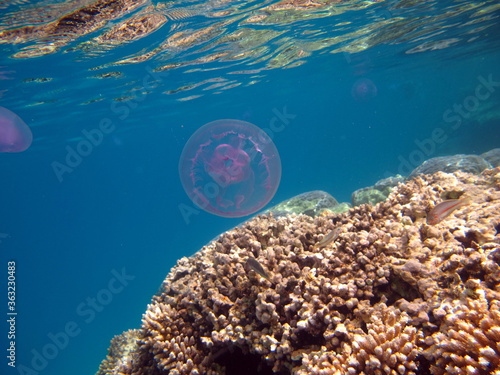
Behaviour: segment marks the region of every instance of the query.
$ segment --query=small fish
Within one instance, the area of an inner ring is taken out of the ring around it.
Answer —
[[[446,200],[440,203],[433,208],[429,213],[427,217],[427,224],[434,225],[440,222],[449,215],[455,210],[471,202],[471,197],[466,197],[468,198]]]
[[[269,281],[270,281],[270,278],[268,274],[264,269],[260,263],[254,258],[252,257],[248,257],[246,261],[246,264],[253,270],[258,274]]]
[[[323,237],[324,238],[314,245],[314,250],[316,250],[322,248],[335,241],[338,237],[339,236],[341,227],[338,227],[333,230]]]

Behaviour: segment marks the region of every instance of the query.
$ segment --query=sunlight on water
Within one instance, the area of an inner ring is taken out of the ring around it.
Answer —
[[[54,54],[69,53],[69,59],[91,61],[107,54],[114,60],[96,64],[88,70],[88,79],[118,79],[125,77],[124,66],[135,64],[147,64],[156,72],[200,73],[220,70],[220,83],[207,85],[205,78],[198,82],[199,74],[192,78],[189,84],[165,91],[169,95],[175,94],[177,100],[191,100],[212,92],[218,93],[241,85],[247,86],[263,80],[267,70],[298,67],[320,53],[344,53],[349,60],[349,55],[383,44],[407,43],[406,54],[412,54],[470,43],[496,25],[498,6],[494,0],[480,3],[456,2],[446,7],[434,2],[388,1],[291,0],[254,2],[213,0],[209,1],[179,1],[150,3],[145,1],[111,0],[55,2],[49,0],[35,5],[26,2],[4,5],[0,20],[0,42],[14,47],[7,51],[12,59],[27,59]],[[81,103],[87,104],[100,100],[96,97],[86,97]],[[238,74],[237,81],[226,78],[227,74]],[[201,85],[204,92],[189,93]],[[369,22],[358,23],[361,17]],[[38,104],[51,103],[42,99]],[[54,94],[51,100],[57,100],[59,96]]]

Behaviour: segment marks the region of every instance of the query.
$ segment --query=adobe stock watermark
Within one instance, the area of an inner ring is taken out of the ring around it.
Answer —
[[[31,360],[29,365],[19,364],[16,369],[20,375],[37,375],[46,369],[50,361],[54,360],[58,356],[60,352],[67,348],[71,341],[81,333],[84,326],[93,322],[98,313],[102,312],[113,300],[116,295],[122,292],[129,282],[135,279],[135,276],[127,274],[125,268],[122,268],[120,272],[114,269],[111,272],[112,277],[108,282],[106,287],[100,290],[92,297],[88,297],[75,307],[75,312],[79,319],[66,322],[63,328],[58,332],[49,332],[47,335],[47,343],[40,348],[33,348],[31,351]]]
[[[287,107],[285,106],[280,110],[274,107],[272,111],[273,116],[269,122],[267,127],[260,129],[263,133],[267,134],[267,137],[260,137],[264,139],[268,138],[273,140],[276,134],[283,132],[290,124],[291,120],[295,119],[297,115],[288,112]],[[213,179],[213,181],[207,182],[203,188],[203,196],[212,199],[217,197],[223,188],[222,181],[218,181],[217,179]],[[178,205],[179,211],[186,225],[190,224],[192,215],[198,215],[201,211],[192,205],[182,203]],[[254,148],[249,150],[245,150],[252,162],[254,160],[258,153]],[[200,198],[194,202],[200,207],[206,207],[209,203]]]
[[[147,73],[142,80],[142,86],[132,92],[132,97],[124,101],[112,101],[109,108],[116,118],[105,117],[100,120],[97,126],[89,130],[85,129],[81,131],[82,139],[73,147],[69,145],[65,146],[66,154],[63,161],[52,161],[51,167],[59,182],[62,182],[65,174],[71,173],[82,163],[83,159],[91,154],[95,148],[99,146],[103,141],[105,137],[115,131],[117,121],[123,121],[130,115],[131,111],[137,108],[155,88],[159,86],[170,73],[159,71],[154,71],[149,65],[145,69]]]
[[[428,137],[421,140],[416,138],[414,142],[416,147],[405,158],[402,154],[398,156],[398,165],[397,174],[408,176],[415,168],[428,159],[436,152],[437,148],[448,140],[451,133],[459,129],[463,123],[463,119],[469,119],[473,113],[479,109],[481,103],[489,99],[496,89],[500,87],[500,81],[495,81],[492,73],[485,77],[481,75],[477,77],[478,83],[472,93],[464,98],[461,102],[455,103],[450,107],[444,111],[442,117],[444,122],[452,125],[447,128],[437,127],[432,130]],[[385,177],[394,176],[393,172],[386,172]]]

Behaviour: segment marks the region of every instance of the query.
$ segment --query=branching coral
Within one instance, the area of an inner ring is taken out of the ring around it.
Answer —
[[[296,371],[296,375],[319,374],[358,374],[363,375],[372,374],[376,375],[389,374],[399,375],[404,374],[415,374],[418,366],[415,360],[419,352],[417,342],[422,335],[415,327],[408,324],[410,320],[408,315],[392,307],[388,308],[383,302],[369,310],[373,315],[365,330],[359,328],[349,332],[343,323],[339,324],[334,332],[334,336],[347,339],[334,351],[327,351],[325,346],[320,351],[305,353],[302,360],[303,366]]]
[[[437,375],[448,374],[500,374],[500,303],[499,299],[488,300],[484,289],[479,286],[472,292],[478,295],[477,299],[468,298],[463,301],[456,301],[445,317],[440,331],[427,338],[426,342],[431,345],[425,354],[432,363],[436,363],[431,366],[432,373]]]
[[[222,235],[189,258],[182,258],[169,274],[144,315],[136,347],[119,366],[113,368],[110,359],[101,374],[159,375],[164,374],[394,374],[484,374],[488,371],[498,371],[499,334],[500,250],[500,167],[477,176],[459,172],[454,174],[438,173],[431,176],[420,176],[396,187],[386,201],[375,206],[361,205],[344,214],[324,214],[315,218],[304,215],[291,215],[275,218],[271,215],[259,216]],[[426,213],[439,202],[443,193],[450,190],[463,191],[472,198],[471,204],[461,208],[434,227],[425,222]],[[267,270],[264,277],[246,264],[250,257]],[[335,230],[335,237],[331,242],[322,240]]]
[[[102,361],[97,375],[114,373],[123,369],[125,370],[130,366],[131,360],[131,355],[137,350],[138,346],[137,340],[140,336],[140,330],[136,330],[132,329],[124,332],[120,335],[115,336],[111,341],[107,358]]]

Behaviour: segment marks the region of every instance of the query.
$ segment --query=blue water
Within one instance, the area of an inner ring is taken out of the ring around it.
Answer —
[[[325,49],[304,48],[309,54],[298,67],[271,69],[260,61],[218,62],[194,65],[156,74],[157,85],[145,90],[144,79],[158,66],[203,55],[203,50],[168,53],[141,63],[93,69],[157,46],[175,30],[166,26],[144,39],[88,57],[81,51],[70,51],[81,39],[50,55],[22,59],[13,57],[20,47],[10,43],[0,44],[0,71],[8,72],[0,82],[0,105],[17,113],[32,128],[34,144],[24,153],[0,154],[0,228],[1,310],[6,312],[7,261],[16,261],[16,368],[9,367],[3,354],[0,362],[1,374],[94,374],[105,355],[111,338],[125,330],[140,327],[142,313],[171,267],[182,257],[191,255],[217,235],[246,220],[216,217],[200,210],[186,219],[178,208],[182,205],[193,206],[179,182],[177,167],[182,148],[193,132],[204,124],[224,117],[244,120],[266,129],[277,115],[283,127],[272,136],[282,159],[282,182],[269,207],[295,195],[312,190],[325,190],[341,201],[349,201],[352,191],[374,184],[379,179],[399,173],[406,174],[425,158],[460,153],[482,153],[500,146],[500,52],[498,15],[493,2],[484,4],[485,14],[466,9],[464,1],[421,2],[417,8],[398,6],[399,2],[382,2],[365,9],[312,21],[296,21],[284,36],[320,40],[356,32],[380,19],[406,17],[418,26],[418,17],[432,17],[456,8],[457,14],[422,23],[425,39],[416,32],[376,43],[365,38],[351,38]],[[82,139],[82,131],[96,129],[104,118],[113,130],[69,171],[57,176],[53,163],[65,163],[69,148],[75,150]],[[357,102],[350,93],[358,78],[369,78],[378,89],[374,98]],[[218,76],[243,84],[227,90],[207,89],[213,82],[175,93],[165,93]],[[486,80],[498,83],[481,92],[481,98],[457,123],[454,105],[474,104],[477,88]],[[114,99],[129,95],[133,86],[141,93],[133,106]],[[178,30],[187,30],[214,22],[198,16]],[[455,42],[408,54],[418,46],[455,38]],[[4,355],[8,327],[3,315],[0,336]],[[121,77],[100,79],[91,76],[109,71],[121,71]],[[356,52],[336,51],[354,44],[368,46]],[[299,34],[313,25],[326,35]],[[439,142],[430,140],[435,129],[443,129]],[[328,25],[342,21],[344,25],[329,34]],[[254,74],[232,74],[245,69],[263,69]],[[29,82],[32,78],[52,77],[48,82]],[[270,51],[279,48],[275,41],[266,43]],[[234,32],[240,26],[233,22],[226,32]],[[5,6],[3,10],[11,12],[18,8]],[[59,348],[53,345],[54,338],[59,338]],[[281,31],[280,24],[267,27]],[[93,303],[95,297],[106,304]]]

